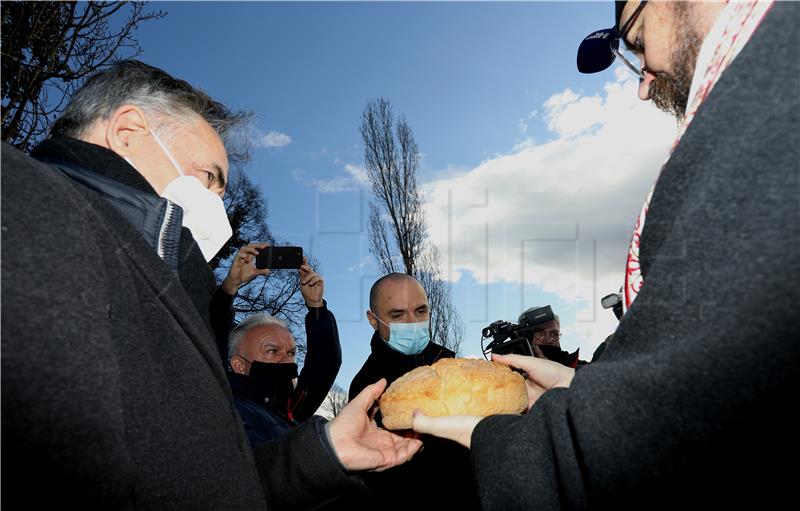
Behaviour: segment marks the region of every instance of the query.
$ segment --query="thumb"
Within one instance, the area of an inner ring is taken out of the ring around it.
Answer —
[[[355,406],[364,411],[368,410],[372,405],[381,395],[385,389],[387,384],[386,379],[381,378],[379,381],[364,388],[351,402]]]

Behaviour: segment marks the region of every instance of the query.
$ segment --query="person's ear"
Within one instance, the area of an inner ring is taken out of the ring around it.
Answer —
[[[245,362],[238,356],[235,356],[231,358],[230,364],[233,371],[238,374],[247,375],[248,373]]]
[[[378,329],[378,325],[377,320],[374,314],[371,310],[367,310],[366,312],[366,316],[370,324],[376,332]]]
[[[124,157],[129,157],[134,151],[138,143],[142,140],[144,136],[150,136],[150,129],[146,118],[141,109],[134,105],[122,105],[112,113],[106,126],[105,136],[107,145],[114,152]]]

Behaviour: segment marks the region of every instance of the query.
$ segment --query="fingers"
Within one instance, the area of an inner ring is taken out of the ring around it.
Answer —
[[[526,381],[545,390],[555,387],[569,387],[576,370],[544,358],[537,358],[529,356],[513,355],[493,355],[492,360],[524,371],[526,375]]]
[[[248,245],[244,247],[243,247],[238,251],[238,255],[247,255],[254,256],[258,255],[259,251],[257,247],[254,245]]]
[[[492,360],[517,369],[520,369],[527,373],[530,373],[539,367],[540,362],[537,358],[529,356],[511,354],[505,355],[492,354]]]
[[[421,440],[409,438],[400,437],[394,433],[388,432],[384,432],[393,437],[392,447],[380,451],[380,462],[375,464],[373,471],[379,472],[404,463],[413,457],[419,451],[423,444]]]
[[[305,282],[301,282],[301,285],[312,287],[322,282],[324,282],[323,281],[322,277],[317,274],[314,274],[314,275],[308,278]]]
[[[258,254],[258,250],[254,247],[252,245],[248,245],[239,249],[236,254],[234,259],[233,264],[252,264],[253,260]]]
[[[412,427],[414,431],[439,437],[455,441],[468,448],[470,447],[472,432],[482,417],[466,416],[430,417],[417,412],[412,419]]]
[[[407,438],[401,447],[400,452],[402,460],[400,463],[403,463],[412,457],[415,453],[419,451],[423,445],[423,441],[418,438]]]

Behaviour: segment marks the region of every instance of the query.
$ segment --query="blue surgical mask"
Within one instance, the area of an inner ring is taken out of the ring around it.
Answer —
[[[430,341],[430,321],[428,320],[416,323],[393,323],[387,324],[375,315],[375,318],[380,322],[389,327],[390,333],[387,343],[393,349],[406,355],[415,355],[421,353]]]

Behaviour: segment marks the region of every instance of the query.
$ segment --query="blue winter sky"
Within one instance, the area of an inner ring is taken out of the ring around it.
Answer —
[[[405,115],[423,155],[420,179],[427,191],[427,216],[431,239],[442,250],[445,276],[452,282],[452,296],[466,326],[461,355],[479,355],[480,330],[496,319],[515,320],[523,309],[549,303],[561,317],[564,348],[581,348],[582,359],[590,358],[596,346],[615,328],[614,314],[599,307],[599,298],[621,286],[627,245],[636,215],[674,136],[674,122],[635,97],[636,84],[619,65],[597,75],[580,75],[575,67],[577,45],[588,32],[613,25],[613,2],[598,2],[322,2],[151,2],[151,7],[168,11],[166,18],[143,24],[136,33],[144,52],[139,58],[197,85],[228,106],[256,111],[260,144],[247,171],[267,199],[269,225],[277,238],[301,246],[318,260],[326,283],[326,298],[339,323],[344,360],[337,381],[345,390],[368,355],[372,329],[365,318],[369,287],[379,275],[369,253],[365,219],[370,195],[365,179],[363,150],[358,129],[365,102],[384,96],[391,101],[396,116]]]

